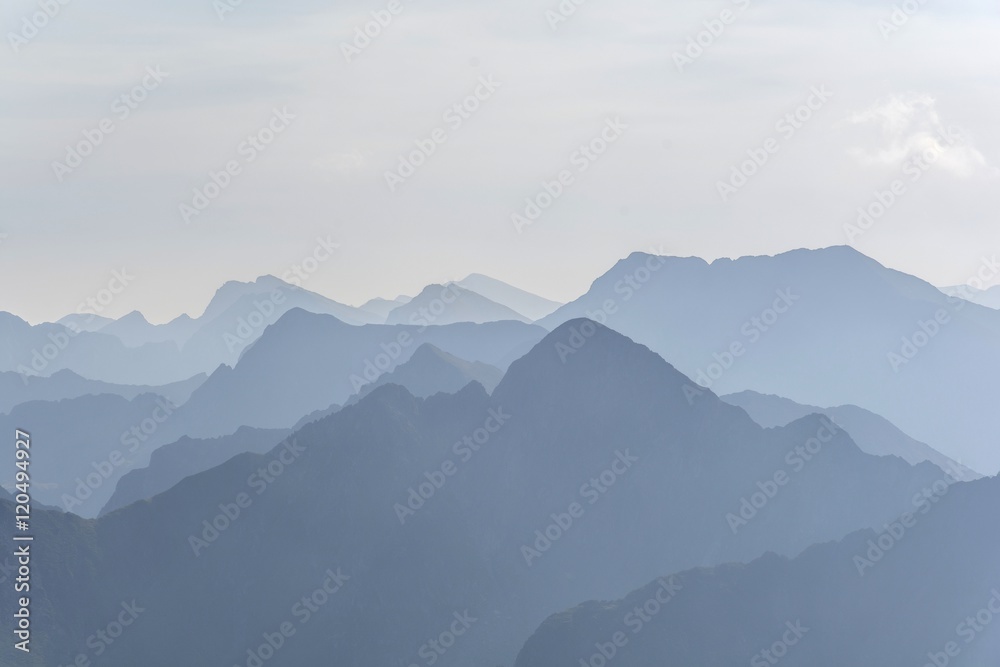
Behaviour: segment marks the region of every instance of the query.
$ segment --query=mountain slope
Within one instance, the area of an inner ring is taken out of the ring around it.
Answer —
[[[1000,372],[1000,312],[946,296],[925,281],[884,267],[847,246],[816,250],[798,250],[771,257],[747,257],[706,262],[695,258],[657,257],[636,252],[595,281],[588,293],[538,323],[548,328],[575,317],[588,316],[600,320],[668,358],[697,383],[723,394],[747,389],[784,396],[809,405],[857,405],[885,417],[908,434],[952,458],[990,475],[1000,469],[1000,450],[985,442],[981,434],[1000,431],[1000,412],[994,408],[992,378]]]
[[[983,477],[925,444],[911,438],[880,416],[858,407],[849,405],[830,408],[802,405],[781,397],[748,391],[720,397],[726,402],[744,409],[757,423],[766,428],[785,425],[810,414],[823,414],[848,431],[861,449],[870,454],[881,456],[898,456],[912,465],[927,460],[962,481],[970,481]]]
[[[29,383],[39,376],[50,376],[60,370],[70,370],[84,377],[116,384],[159,385],[182,381],[204,371],[195,364],[187,363],[174,343],[152,343],[136,347],[129,347],[116,337],[108,334],[78,330],[59,324],[45,323],[34,326],[9,313],[0,312],[0,371],[19,372]]]
[[[231,433],[241,426],[264,428],[288,428],[309,413],[343,403],[366,385],[377,380],[408,359],[422,343],[430,343],[459,358],[494,365],[500,364],[508,351],[537,342],[546,333],[540,327],[514,322],[476,324],[462,323],[431,327],[375,325],[351,326],[327,315],[317,315],[296,309],[287,313],[275,324],[269,327],[255,344],[246,351],[235,368],[223,366],[216,370],[180,410],[167,430],[173,440],[182,437],[214,437]],[[268,392],[260,392],[257,386],[267,381]]]
[[[55,401],[87,395],[114,394],[130,400],[143,393],[152,393],[162,396],[177,405],[184,403],[193,391],[204,382],[207,376],[200,374],[180,382],[157,386],[121,385],[86,379],[69,370],[61,370],[48,377],[32,377],[26,384],[21,375],[15,372],[0,372],[0,413],[7,413],[16,405],[31,401]]]
[[[415,397],[424,398],[440,392],[455,393],[471,382],[479,382],[488,392],[492,392],[503,376],[503,372],[494,366],[480,362],[468,362],[444,351],[429,343],[424,343],[417,348],[409,359],[390,373],[383,374],[375,382],[365,385],[362,389],[350,402],[355,402],[378,387],[387,384],[397,384],[403,386]]]
[[[664,576],[614,602],[587,602],[549,618],[525,644],[515,667],[575,667],[603,649],[606,656],[614,650],[614,664],[621,667],[701,665],[715,667],[741,664],[828,667],[892,665],[987,665],[1000,653],[1000,635],[991,625],[1000,606],[1000,539],[995,531],[982,529],[1000,507],[1000,480],[993,478],[955,487],[938,494],[932,492],[910,511],[909,527],[894,521],[891,532],[858,531],[839,542],[817,545],[791,561],[770,555],[746,565],[731,565]],[[619,646],[610,643],[618,631]]]
[[[966,285],[940,288],[942,292],[947,295],[959,298],[987,307],[994,309],[1000,309],[1000,284],[987,289],[979,289]]]
[[[275,444],[288,434],[287,430],[268,430],[243,427],[231,435],[212,439],[194,439],[186,437],[158,448],[152,452],[148,466],[131,470],[118,479],[111,497],[99,512],[100,516],[137,501],[154,496],[172,487],[184,478],[212,468],[239,454],[250,452],[262,454],[273,448]]]
[[[375,298],[368,301],[358,307],[359,309],[375,315],[378,319],[376,323],[384,323],[389,313],[394,309],[410,301],[409,297],[401,296],[391,300],[382,298]]]
[[[87,517],[95,516],[111,495],[118,479],[128,470],[145,465],[151,452],[163,441],[162,427],[174,417],[175,409],[165,398],[151,394],[142,394],[130,400],[117,395],[100,394],[53,401],[31,401],[15,406],[8,415],[0,415],[0,430],[13,433],[18,427],[32,433],[31,479],[33,499]],[[15,470],[12,465],[4,475],[3,482],[10,488]]]
[[[474,273],[455,283],[461,287],[481,295],[488,299],[505,306],[533,321],[538,320],[554,312],[561,304],[542,297],[481,274]]]

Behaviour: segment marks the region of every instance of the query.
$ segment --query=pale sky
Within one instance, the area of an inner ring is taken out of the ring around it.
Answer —
[[[572,300],[617,260],[635,250],[716,258],[849,243],[881,262],[940,285],[964,283],[987,255],[1000,253],[996,195],[1000,190],[1000,78],[1000,9],[995,1],[928,0],[890,34],[878,22],[891,20],[894,1],[805,0],[674,1],[588,0],[551,28],[558,0],[510,0],[500,3],[410,0],[349,63],[341,47],[390,0],[344,3],[217,0],[70,0],[29,39],[36,1],[6,0],[0,10],[0,283],[0,307],[34,322],[67,315],[124,268],[135,278],[104,314],[117,317],[136,308],[158,323],[186,311],[197,316],[222,282],[282,273],[314,252],[318,236],[340,245],[303,286],[345,303],[418,291],[424,285],[484,273],[557,300]],[[519,233],[511,219],[565,169],[571,179],[551,206]],[[384,174],[436,131],[444,142],[392,193]],[[202,212],[185,222],[179,208],[231,161],[240,170]],[[898,178],[903,186],[883,216],[859,236],[844,230]],[[723,202],[718,186],[749,153],[767,154],[767,161]],[[70,171],[55,166],[87,133],[101,142]],[[679,68],[677,57],[707,23],[721,34],[701,36],[704,51]],[[282,130],[260,152],[241,142],[269,125]],[[602,134],[613,139],[592,162],[576,151]],[[481,98],[465,119],[448,109],[478,90]],[[795,127],[781,120],[810,100],[814,106]],[[116,100],[144,82],[133,107]],[[936,158],[924,168],[912,160],[924,152]],[[236,5],[220,19],[216,7]]]

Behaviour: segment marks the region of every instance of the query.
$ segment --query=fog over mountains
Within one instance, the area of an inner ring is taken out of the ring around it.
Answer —
[[[514,667],[599,665],[901,665],[986,665],[1000,650],[992,616],[1000,613],[1000,537],[989,527],[1000,502],[990,379],[999,361],[1000,312],[947,294],[918,279],[886,268],[848,247],[714,261],[633,253],[602,274],[582,296],[563,306],[479,274],[354,308],[271,277],[223,284],[203,314],[153,326],[142,315],[30,325],[13,314],[1,313],[0,427],[31,433],[32,652],[0,643],[0,664],[52,667],[76,664],[158,667],[185,665],[294,666],[320,664]],[[16,467],[0,474],[0,539],[15,537]],[[7,594],[0,596],[0,614],[11,620],[22,605]],[[24,373],[35,352],[47,363]]]

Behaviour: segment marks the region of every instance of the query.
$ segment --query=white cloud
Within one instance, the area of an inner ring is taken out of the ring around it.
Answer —
[[[876,128],[875,138],[863,146],[854,146],[848,149],[849,153],[863,165],[898,167],[911,158],[922,156],[933,156],[937,165],[957,176],[967,178],[990,168],[984,155],[972,145],[960,128],[943,120],[937,108],[937,99],[927,94],[907,93],[882,100],[866,110],[852,114],[847,121],[851,124]]]

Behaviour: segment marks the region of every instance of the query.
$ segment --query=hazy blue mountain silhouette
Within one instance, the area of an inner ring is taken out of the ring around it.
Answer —
[[[851,248],[840,246],[817,250],[798,250],[774,256],[721,259],[709,263],[697,258],[656,257],[635,252],[595,281],[587,293],[538,323],[549,328],[574,317],[591,316],[657,351],[694,380],[721,394],[748,389],[787,397],[809,405],[857,405],[885,417],[905,432],[950,457],[988,475],[1000,470],[1000,451],[983,434],[1000,432],[1000,411],[995,409],[993,379],[1000,371],[1000,312],[950,297],[920,279],[887,268]],[[742,355],[728,359],[732,345],[742,344]],[[933,322],[939,310],[947,321],[942,326]]]
[[[369,300],[357,308],[375,315],[378,319],[376,323],[384,323],[389,313],[394,309],[410,301],[410,297],[404,296],[399,296],[394,299],[376,298]]]
[[[135,598],[145,609],[142,625],[119,638],[103,659],[108,665],[246,664],[248,651],[290,616],[292,605],[339,568],[351,578],[271,660],[270,665],[301,665],[336,659],[339,664],[407,664],[418,660],[419,648],[466,611],[479,620],[438,662],[439,666],[510,663],[528,635],[550,614],[589,598],[611,598],[664,574],[696,566],[754,559],[770,550],[792,556],[815,542],[839,538],[862,526],[876,527],[907,510],[914,495],[941,477],[935,466],[863,454],[843,431],[830,435],[830,424],[813,415],[779,429],[762,429],[741,410],[707,392],[691,398],[688,379],[651,351],[608,329],[578,319],[554,331],[511,366],[491,397],[475,382],[459,392],[418,399],[396,384],[383,386],[357,403],[303,428],[266,455],[241,454],[212,469],[187,478],[161,494],[90,522],[39,512],[34,520],[38,531],[51,536],[35,567],[60,575],[39,582],[33,602],[40,634],[51,638],[44,659],[70,660],[94,622]],[[789,477],[736,533],[727,518],[780,470]],[[248,505],[195,557],[191,539],[231,503],[248,493]],[[409,516],[396,508],[444,468],[453,471]],[[539,534],[579,502],[583,512],[547,547],[536,542]],[[789,455],[825,432],[829,441],[795,471]],[[334,327],[332,318],[290,312],[291,331],[303,331],[302,317]],[[465,438],[477,438],[492,417],[504,423],[473,450]],[[255,479],[284,456],[287,461],[258,494]],[[0,532],[11,526],[10,504],[0,502]],[[523,548],[538,545],[543,551],[529,564]],[[243,360],[268,346],[270,331]],[[0,613],[12,613],[9,598],[3,597]],[[598,496],[592,505],[581,484]],[[327,327],[312,332],[327,339]]]
[[[759,424],[767,428],[784,425],[811,414],[825,414],[850,433],[856,444],[866,453],[882,456],[898,456],[913,465],[927,460],[962,481],[971,481],[982,476],[930,447],[908,436],[883,417],[858,407],[850,405],[827,408],[799,404],[783,397],[748,391],[722,396],[722,400],[742,408]]]
[[[408,359],[422,343],[429,343],[461,359],[499,366],[508,352],[536,342],[546,333],[543,328],[517,322],[501,322],[481,324],[462,323],[440,326],[368,325],[359,327],[346,324],[331,316],[315,314],[296,309],[287,313],[246,351],[234,369],[222,365],[194,393],[169,426],[168,431],[174,440],[186,435],[194,437],[213,437],[231,433],[242,425],[263,428],[289,428],[309,413],[343,403],[369,383],[374,382]]]
[[[116,320],[91,313],[76,313],[60,318],[57,323],[67,326],[74,325],[79,329],[85,331],[97,331]]]
[[[149,343],[173,342],[180,347],[203,323],[185,314],[165,324],[155,325],[147,321],[139,311],[132,311],[124,316],[108,323],[100,328],[101,333],[113,335],[118,338],[129,347],[136,347]]]
[[[492,392],[503,377],[503,372],[495,366],[480,362],[469,362],[452,355],[429,343],[423,343],[415,350],[410,358],[390,373],[383,374],[374,382],[366,385],[348,403],[353,403],[377,388],[386,384],[397,384],[403,386],[415,397],[424,398],[440,392],[455,393],[471,382],[477,382],[485,388],[487,392]]]
[[[173,409],[163,397],[152,394],[143,394],[131,399],[112,394],[82,396],[56,401],[31,401],[15,406],[7,415],[0,415],[0,428],[12,434],[17,427],[27,429],[32,435],[31,479],[33,497],[40,502],[88,517],[95,516],[113,493],[117,480],[129,470],[146,465],[152,451],[163,442],[162,426],[172,418]],[[14,470],[12,465],[3,477],[4,484],[11,487]]]
[[[947,295],[964,299],[974,303],[994,309],[1000,309],[1000,284],[987,289],[980,289],[967,285],[960,285],[941,288],[941,291]]]
[[[715,667],[741,664],[834,667],[853,665],[991,664],[1000,650],[1000,634],[975,618],[995,619],[993,610],[1000,604],[1000,535],[986,528],[1000,507],[1000,480],[993,478],[952,487],[924,514],[917,510],[916,523],[885,543],[893,545],[881,556],[877,544],[882,535],[869,530],[853,533],[839,542],[816,545],[791,561],[771,554],[746,565],[728,565],[665,576],[615,601],[585,602],[550,617],[527,642],[515,663],[516,667],[575,667],[601,649],[616,649],[612,663],[621,667],[701,665]],[[675,596],[644,624],[634,611],[658,595],[665,599],[661,581],[673,586]],[[759,653],[786,639],[795,643],[767,656]],[[606,646],[618,631],[624,631],[623,648]],[[868,567],[869,553],[878,560]]]
[[[203,373],[180,382],[156,386],[122,385],[89,380],[69,370],[61,370],[48,377],[35,377],[25,383],[20,374],[13,372],[0,372],[0,413],[7,413],[17,404],[32,401],[55,401],[87,395],[114,394],[130,399],[145,393],[153,393],[164,397],[177,405],[184,403],[195,389],[208,377]]]
[[[60,370],[70,370],[86,378],[117,384],[160,385],[182,381],[204,371],[193,364],[185,363],[175,343],[152,343],[136,347],[128,347],[117,337],[100,332],[74,331],[64,325],[51,323],[32,325],[9,313],[0,312],[0,371],[22,372],[31,383],[33,375],[50,376]]]
[[[484,297],[507,307],[533,321],[540,319],[554,312],[561,304],[513,286],[499,280],[480,274],[474,273],[455,283],[459,286],[474,292]]]
[[[529,318],[503,305],[465,288],[452,284],[447,286],[441,285],[429,285],[410,301],[391,310],[386,318],[386,324],[441,325],[461,322],[482,323],[505,321],[529,322]]]
[[[200,373],[211,373],[221,364],[235,365],[242,354],[256,341],[266,328],[292,308],[333,315],[345,322],[359,325],[381,320],[375,315],[331,300],[271,276],[263,276],[250,283],[231,281],[219,288],[201,316],[195,319],[183,315],[166,324],[152,325],[139,312],[133,312],[116,321],[104,322],[97,332],[75,333],[65,325],[48,323],[32,326],[13,315],[0,312],[0,371],[15,371],[24,367],[45,377],[65,368],[87,378],[122,384],[157,385],[180,381]],[[54,344],[61,348],[53,358],[45,358],[46,347]],[[69,316],[63,322],[85,321],[90,316]],[[40,370],[32,369],[33,358],[44,367]]]
[[[185,478],[216,466],[237,455],[247,452],[262,454],[272,449],[276,443],[289,434],[288,430],[275,429],[271,430],[242,427],[232,435],[209,439],[196,439],[185,437],[177,441],[160,447],[152,452],[148,466],[130,470],[118,480],[111,497],[100,511],[100,516],[140,500],[154,496],[170,488]]]

